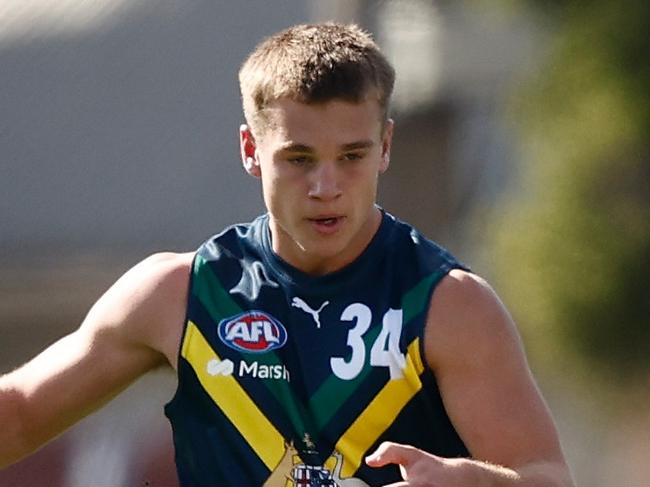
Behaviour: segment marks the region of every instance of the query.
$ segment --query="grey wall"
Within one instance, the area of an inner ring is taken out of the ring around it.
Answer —
[[[131,3],[92,29],[62,32],[55,24],[42,26],[35,11],[33,28],[0,41],[0,252],[31,249],[39,253],[74,247],[122,245],[128,247],[195,247],[203,238],[232,221],[248,218],[261,210],[261,201],[256,181],[245,176],[238,162],[237,127],[242,120],[236,76],[241,61],[261,37],[298,21],[304,21],[308,14],[305,2],[297,0],[228,2],[224,1],[158,2],[150,0]],[[4,17],[5,25],[13,19]]]

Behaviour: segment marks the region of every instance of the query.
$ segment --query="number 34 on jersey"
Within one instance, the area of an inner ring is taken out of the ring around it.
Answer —
[[[372,313],[369,307],[360,303],[353,303],[346,307],[339,318],[343,322],[352,322],[353,324],[347,335],[347,345],[351,350],[351,354],[347,359],[343,357],[330,357],[331,371],[342,380],[352,380],[362,371],[367,359],[367,352],[364,336],[369,329],[372,322]],[[401,309],[389,309],[383,317],[381,330],[370,349],[369,358],[370,365],[374,367],[388,367],[391,380],[403,378],[403,371],[406,362],[404,354],[400,350],[399,345],[402,328],[403,313]]]

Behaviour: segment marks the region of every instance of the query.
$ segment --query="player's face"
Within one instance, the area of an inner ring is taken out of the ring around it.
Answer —
[[[392,121],[385,123],[383,131],[381,110],[377,100],[369,99],[357,104],[336,100],[320,104],[304,104],[284,98],[271,103],[268,110],[272,124],[258,140],[254,140],[246,127],[242,127],[241,137],[242,155],[247,172],[262,178],[264,200],[270,215],[270,224],[274,251],[286,261],[306,272],[323,273],[334,271],[351,262],[366,248],[380,224],[381,216],[375,205],[378,175],[387,169],[392,135]]]

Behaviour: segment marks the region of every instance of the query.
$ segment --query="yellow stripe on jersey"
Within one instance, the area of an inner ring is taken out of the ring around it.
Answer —
[[[352,476],[360,466],[364,455],[381,434],[391,425],[399,413],[411,399],[423,386],[418,376],[423,372],[424,368],[419,349],[419,338],[417,338],[408,346],[404,376],[399,379],[390,380],[382,389],[337,442],[335,450],[341,453],[346,460],[341,473],[342,478]]]
[[[181,355],[190,363],[203,387],[215,403],[234,425],[250,446],[269,469],[273,470],[282,458],[285,452],[284,440],[282,436],[256,405],[232,375],[221,375],[211,376],[208,372],[208,362],[221,359],[210,346],[196,325],[189,320],[181,351]]]

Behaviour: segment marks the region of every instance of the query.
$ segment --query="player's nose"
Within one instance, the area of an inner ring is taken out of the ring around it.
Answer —
[[[310,178],[309,195],[311,198],[329,200],[337,198],[341,193],[340,175],[336,162],[322,161],[311,171]]]

